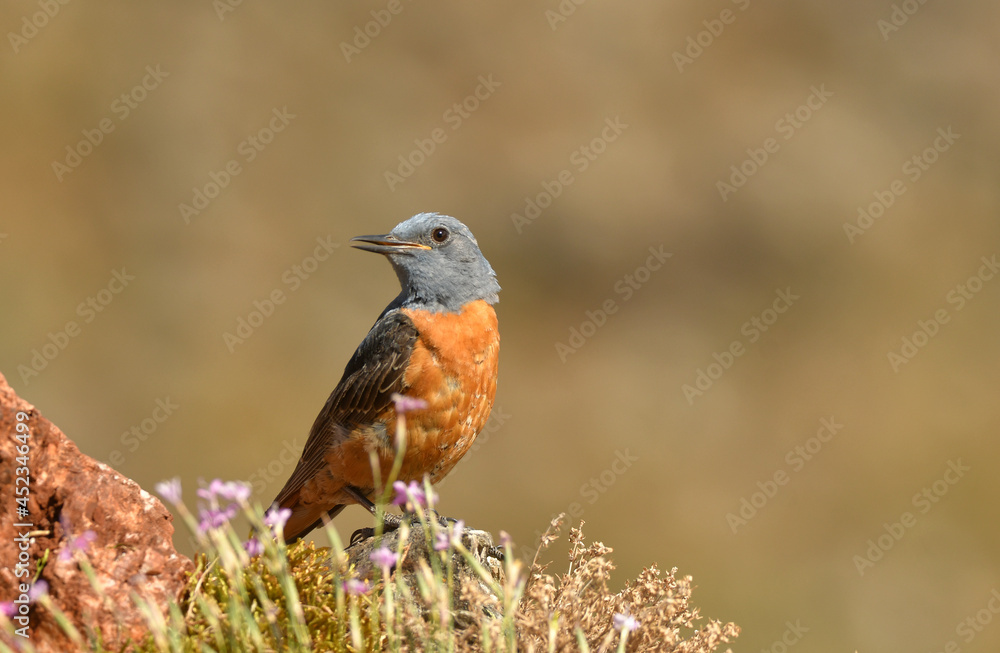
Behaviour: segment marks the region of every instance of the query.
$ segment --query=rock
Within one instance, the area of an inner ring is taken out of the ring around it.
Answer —
[[[39,579],[48,582],[48,594],[88,642],[99,637],[107,649],[120,650],[130,641],[141,641],[148,630],[131,597],[134,592],[162,610],[176,600],[194,564],[174,550],[172,516],[160,501],[114,470],[80,452],[76,445],[26,401],[20,398],[0,374],[0,486],[6,489],[0,502],[0,603],[15,600],[14,608],[29,613],[30,625],[25,633],[37,651],[68,651],[77,648],[58,626],[50,613],[38,603],[25,605],[17,601],[47,554]],[[106,598],[99,597],[78,561],[85,555]],[[17,646],[24,641],[20,636],[0,635],[5,644]],[[15,492],[25,492],[18,480],[28,472],[27,494],[16,498]],[[24,626],[15,614],[15,629]]]

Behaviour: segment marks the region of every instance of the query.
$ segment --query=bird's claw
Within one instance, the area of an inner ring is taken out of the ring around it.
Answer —
[[[353,533],[350,539],[348,548],[355,546],[357,544],[374,536],[375,532],[374,528],[367,527],[365,528],[360,528]]]
[[[382,520],[382,527],[381,531],[383,534],[392,532],[398,529],[402,523],[402,518],[393,514],[385,513]],[[349,547],[376,536],[376,529],[372,527],[366,527],[356,530],[352,535],[349,542]]]

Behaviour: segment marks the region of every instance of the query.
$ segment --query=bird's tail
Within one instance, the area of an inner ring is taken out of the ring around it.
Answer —
[[[322,525],[325,518],[332,519],[344,509],[345,505],[341,504],[325,510],[321,505],[304,505],[298,502],[297,492],[296,495],[278,504],[280,507],[292,509],[292,513],[284,527],[284,535],[286,542],[290,544],[300,539],[316,528]]]

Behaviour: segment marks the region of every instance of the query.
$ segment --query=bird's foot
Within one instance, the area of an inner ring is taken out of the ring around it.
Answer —
[[[397,515],[389,513],[384,513],[382,517],[382,527],[383,532],[391,532],[396,530],[399,528],[403,521],[401,517]]]
[[[374,528],[367,527],[365,528],[361,528],[355,531],[351,536],[348,548],[352,547],[374,536],[375,532]]]
[[[395,531],[399,528],[403,521],[402,517],[389,513],[382,514],[382,527],[381,531],[383,534]],[[376,535],[376,529],[372,527],[367,527],[356,530],[351,536],[349,546],[353,546],[358,543]]]
[[[435,521],[442,527],[447,528],[451,524],[456,524],[459,520],[450,517],[446,517],[433,510],[427,510],[427,518],[428,522]]]
[[[486,549],[485,552],[486,556],[499,560],[501,562],[505,562],[505,552],[504,547],[500,546],[493,546]]]

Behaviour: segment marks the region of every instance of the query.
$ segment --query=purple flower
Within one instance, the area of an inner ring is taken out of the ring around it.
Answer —
[[[261,555],[264,550],[263,544],[255,537],[245,542],[243,546],[246,551],[251,557],[255,557]]]
[[[180,477],[175,478],[156,484],[155,489],[161,496],[171,504],[176,505],[180,503],[182,494]]]
[[[28,603],[33,604],[41,597],[47,594],[49,589],[48,583],[43,580],[39,580],[32,584],[27,593]],[[12,601],[0,604],[0,613],[9,618],[11,618],[18,614],[19,610],[19,606]]]
[[[450,546],[450,541],[448,536],[446,532],[438,532],[435,536],[435,540],[433,546],[434,551],[442,551],[447,550]]]
[[[512,543],[512,539],[510,535],[505,530],[501,530],[499,534],[499,539],[500,545],[505,547]]]
[[[43,580],[37,580],[31,587],[28,592],[28,597],[30,602],[33,602],[42,596],[48,594],[49,586],[47,582]]]
[[[433,549],[437,551],[442,551],[446,550],[452,546],[460,543],[462,535],[465,529],[464,520],[458,520],[452,526],[450,535],[448,532],[437,532]]]
[[[60,561],[66,561],[72,559],[77,551],[85,553],[91,543],[97,539],[96,533],[92,530],[87,530],[75,538],[69,539],[65,548],[60,553],[58,557]]]
[[[223,485],[223,481],[220,479],[213,479],[207,487],[200,487],[196,492],[197,496],[202,499],[208,501],[215,500]],[[201,480],[198,482],[202,483],[205,481]]]
[[[398,506],[404,506],[408,512],[413,512],[416,510],[415,506],[419,506],[425,508],[436,501],[436,495],[432,492],[428,495],[425,491],[423,486],[416,481],[410,481],[409,485],[401,481],[397,481],[392,485],[396,495],[391,504]]]
[[[344,591],[349,595],[358,595],[367,593],[370,589],[369,582],[355,578],[351,578],[344,582],[343,587]]]
[[[274,505],[264,516],[264,521],[265,525],[270,526],[272,530],[283,529],[292,513],[291,509],[287,508],[280,508]]]
[[[252,485],[241,481],[231,481],[223,483],[221,488],[217,492],[218,496],[224,499],[241,504],[245,504],[252,493]]]
[[[238,481],[223,481],[219,479],[213,479],[209,484],[198,489],[197,493],[200,499],[209,505],[199,505],[199,530],[203,532],[224,526],[239,512],[239,506],[245,506],[252,491],[251,486],[246,483]],[[224,508],[222,502],[229,502]]]
[[[399,558],[398,554],[388,548],[383,546],[373,551],[370,555],[370,560],[383,569],[388,570],[397,564]]]
[[[393,487],[395,494],[392,504],[396,506],[402,506],[407,504],[411,501],[411,497],[418,500],[417,497],[422,497],[423,493],[422,489],[415,481],[411,481],[409,485],[403,482],[398,480],[393,483]]]
[[[210,502],[215,502],[219,499],[240,503],[245,503],[253,490],[249,484],[238,481],[229,481],[225,482],[220,479],[213,479],[207,487],[198,488],[197,493],[200,498]]]
[[[640,625],[640,622],[628,613],[616,613],[613,617],[613,622],[614,628],[627,634],[638,629]]]
[[[397,413],[402,414],[418,410],[426,409],[428,406],[428,402],[420,398],[410,397],[394,392],[391,398],[394,403],[395,409]]]
[[[58,557],[60,561],[66,561],[72,559],[77,551],[85,553],[91,543],[98,538],[96,534],[93,530],[87,530],[76,537],[72,537],[73,528],[67,515],[62,513],[59,520],[63,531],[63,535],[67,540],[66,546],[60,553]]]
[[[201,508],[199,511],[199,528],[200,532],[204,532],[225,526],[237,513],[238,509],[235,504],[231,504],[224,509],[218,508]]]

